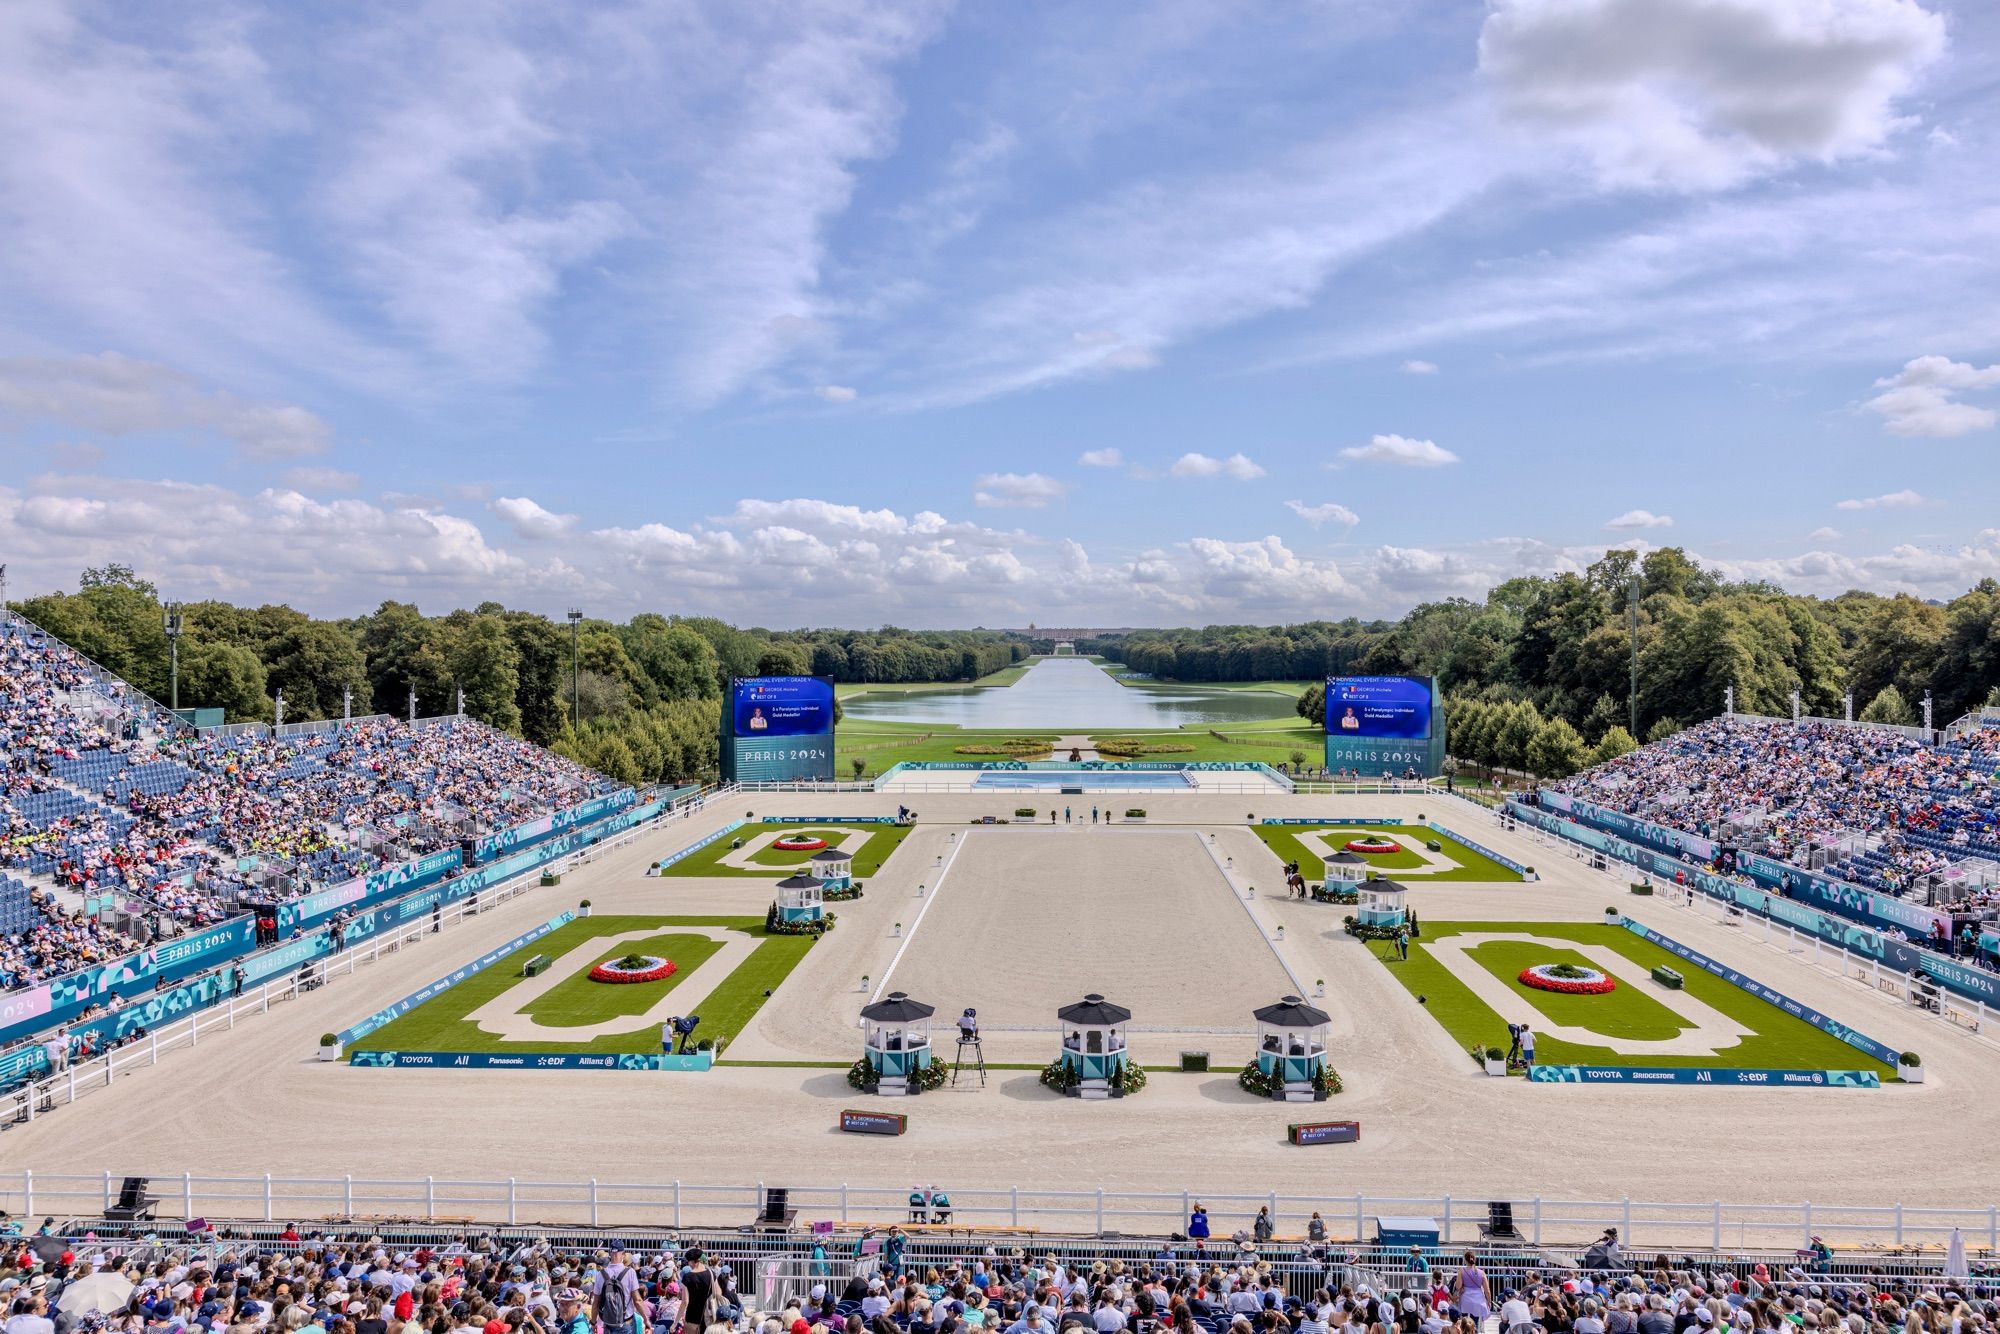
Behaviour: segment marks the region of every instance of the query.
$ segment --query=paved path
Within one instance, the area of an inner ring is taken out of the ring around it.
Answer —
[[[1089,735],[1071,734],[1057,737],[1052,744],[1052,757],[1059,760],[1067,760],[1069,751],[1073,748],[1079,751],[1078,761],[1094,761],[1101,758],[1093,745],[1093,740]]]

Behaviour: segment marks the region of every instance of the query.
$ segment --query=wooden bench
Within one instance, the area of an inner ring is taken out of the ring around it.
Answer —
[[[1684,977],[1674,969],[1663,965],[1654,967],[1651,971],[1652,978],[1663,986],[1669,989],[1684,989]]]
[[[537,976],[549,966],[552,961],[546,954],[536,954],[525,961],[522,968],[522,976],[529,977]]]

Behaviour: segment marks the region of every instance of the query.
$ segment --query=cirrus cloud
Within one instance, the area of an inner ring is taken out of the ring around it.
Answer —
[[[1067,488],[1063,483],[1039,473],[987,473],[977,479],[974,501],[980,508],[1012,508],[1041,509],[1066,496]]]

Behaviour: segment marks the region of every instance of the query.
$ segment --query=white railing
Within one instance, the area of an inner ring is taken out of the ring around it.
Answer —
[[[1376,1216],[1431,1218],[1438,1224],[1440,1247],[1477,1242],[1494,1201],[1511,1203],[1515,1225],[1529,1245],[1559,1245],[1593,1237],[1615,1225],[1629,1250],[1702,1245],[1716,1250],[1797,1247],[1816,1234],[1837,1245],[1941,1246],[1958,1227],[1970,1246],[2000,1249],[2000,1206],[1932,1207],[1707,1201],[1574,1200],[1489,1194],[1425,1196],[1293,1195],[1277,1193],[1138,1192],[1100,1188],[1033,1189],[1013,1186],[951,1190],[953,1227],[1021,1230],[1098,1237],[1111,1230],[1159,1238],[1182,1229],[1195,1202],[1205,1205],[1217,1236],[1225,1236],[1266,1208],[1281,1234],[1303,1233],[1311,1213],[1320,1213],[1333,1243],[1369,1244]],[[0,1202],[19,1216],[76,1215],[95,1217],[116,1202],[124,1176],[146,1176],[164,1214],[220,1220],[378,1220],[605,1225],[642,1224],[673,1228],[740,1227],[756,1216],[766,1199],[767,1183],[560,1181],[512,1177],[494,1179],[236,1176],[151,1172],[130,1164],[98,1174],[50,1174],[21,1169],[0,1173]],[[908,1186],[787,1185],[788,1203],[802,1221],[848,1226],[906,1222]]]

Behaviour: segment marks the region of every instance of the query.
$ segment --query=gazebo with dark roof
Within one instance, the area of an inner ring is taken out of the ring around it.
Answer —
[[[1402,927],[1407,921],[1407,888],[1396,881],[1384,879],[1370,879],[1357,886],[1359,898],[1356,920],[1360,926],[1393,929]]]
[[[853,855],[847,851],[832,847],[813,853],[810,859],[813,872],[822,877],[825,891],[845,891],[851,887]]]
[[[1066,1073],[1066,1092],[1087,1100],[1123,1095],[1119,1082],[1127,1061],[1125,1037],[1119,1027],[1130,1022],[1133,1012],[1091,992],[1080,1001],[1060,1008],[1056,1014],[1064,1030],[1059,1061]]]
[[[902,991],[895,991],[860,1010],[864,1031],[864,1058],[874,1076],[873,1092],[887,1096],[914,1095],[920,1091],[915,1074],[931,1065],[930,1021],[936,1007],[912,998]]]
[[[1367,859],[1358,854],[1341,851],[1325,858],[1325,877],[1329,881],[1357,882],[1364,878],[1368,864]]]
[[[1327,1043],[1331,1019],[1327,1013],[1295,995],[1286,995],[1276,1003],[1252,1011],[1258,1027],[1259,1045],[1256,1062],[1275,1099],[1287,1101],[1311,1101],[1326,1097]]]
[[[809,923],[821,921],[824,917],[823,880],[800,872],[777,883],[775,905],[777,920],[781,923]]]

